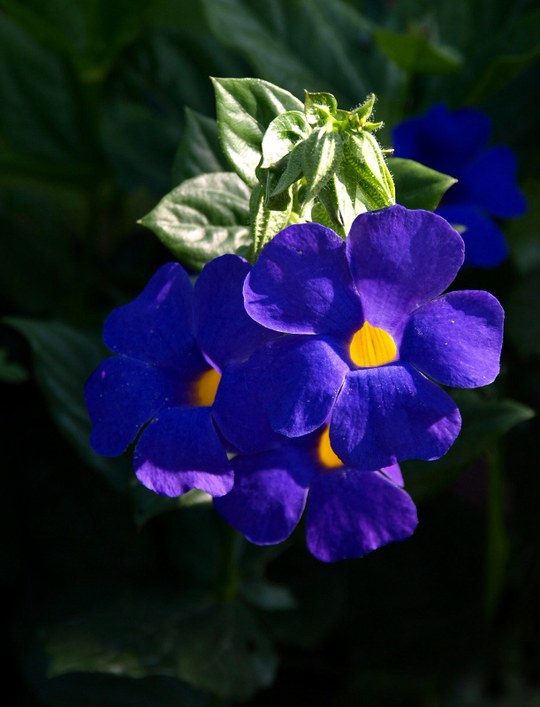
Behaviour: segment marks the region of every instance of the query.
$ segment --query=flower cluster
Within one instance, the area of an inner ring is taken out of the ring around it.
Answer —
[[[404,489],[398,462],[408,459],[437,459],[447,451],[460,431],[460,414],[452,398],[435,383],[461,388],[488,385],[498,373],[504,313],[496,299],[486,292],[466,291],[443,293],[456,276],[464,257],[463,239],[444,219],[432,213],[395,206],[357,216],[345,241],[329,229],[313,222],[289,226],[274,237],[253,267],[238,256],[224,255],[205,266],[193,289],[187,275],[177,263],[160,268],[138,299],[112,313],[105,324],[104,339],[116,356],[107,359],[90,378],[86,387],[87,406],[93,422],[92,445],[102,455],[119,455],[137,438],[133,464],[139,481],[156,492],[174,497],[196,487],[212,494],[217,511],[252,542],[264,545],[283,541],[295,529],[306,507],[306,537],[309,550],[324,562],[358,556],[411,534],[417,525],[416,507]]]
[[[489,117],[477,109],[466,108],[450,111],[442,104],[438,104],[421,117],[407,119],[393,129],[394,156],[412,159],[458,179],[457,183],[448,190],[436,212],[460,229],[466,245],[465,263],[476,266],[489,267],[497,265],[507,257],[507,245],[502,232],[497,224],[497,219],[518,217],[526,211],[526,203],[516,181],[517,164],[514,153],[505,146],[486,147],[491,130]]]

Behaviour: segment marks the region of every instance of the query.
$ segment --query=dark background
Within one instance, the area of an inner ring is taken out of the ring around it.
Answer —
[[[467,0],[372,2],[305,0],[155,0],[0,0],[0,299],[5,320],[1,328],[2,432],[1,569],[4,693],[15,692],[14,704],[26,707],[274,705],[527,707],[540,704],[539,428],[534,413],[540,402],[540,216],[539,212],[540,14],[534,1]],[[376,117],[387,123],[379,139],[390,146],[392,125],[442,100],[452,107],[471,105],[486,111],[493,120],[493,140],[516,150],[520,182],[530,203],[527,215],[505,225],[512,257],[497,269],[463,271],[452,288],[490,289],[508,311],[502,373],[490,388],[457,398],[464,416],[464,431],[448,457],[432,464],[404,464],[407,486],[419,506],[420,526],[411,540],[381,549],[360,560],[324,565],[307,554],[301,526],[288,542],[274,548],[253,548],[231,533],[208,505],[185,506],[153,496],[134,481],[129,458],[104,460],[90,452],[82,383],[105,354],[99,339],[102,321],[110,309],[130,300],[170,255],[152,234],[135,223],[172,187],[171,170],[185,131],[185,107],[214,118],[214,99],[209,76],[259,76],[302,96],[303,89],[332,91],[345,109],[360,103],[371,90],[378,94]],[[389,49],[383,29],[401,34],[414,51]]]

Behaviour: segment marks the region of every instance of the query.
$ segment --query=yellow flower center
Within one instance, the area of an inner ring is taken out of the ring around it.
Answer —
[[[210,369],[201,374],[195,383],[192,390],[194,403],[197,406],[211,406],[214,402],[221,377],[219,372],[213,368]]]
[[[374,327],[367,320],[363,325],[354,335],[350,344],[349,353],[351,359],[358,367],[373,367],[382,365],[390,362],[395,359],[397,352],[397,348],[391,335],[382,328]]]
[[[317,450],[317,453],[319,461],[325,468],[331,469],[343,466],[343,463],[333,450],[331,446],[329,432],[329,426],[326,426],[322,434],[319,439]]]

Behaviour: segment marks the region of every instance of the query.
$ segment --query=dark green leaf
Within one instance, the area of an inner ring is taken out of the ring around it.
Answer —
[[[0,350],[0,381],[8,383],[20,383],[28,380],[28,373],[19,363],[8,360],[8,353],[6,349],[2,347]]]
[[[79,609],[78,613],[54,625],[42,629],[42,645],[49,659],[47,673],[51,677],[79,671],[107,673],[127,677],[143,677],[151,675],[166,675],[178,678],[177,653],[183,640],[182,622],[192,615],[199,615],[207,604],[193,596],[168,596],[151,593],[141,595],[125,592],[121,597],[103,599],[92,609]]]
[[[519,218],[506,221],[504,227],[510,243],[510,256],[521,273],[525,273],[540,268],[540,181],[532,179],[522,184],[523,192],[527,200],[527,212]]]
[[[164,197],[155,208],[139,222],[151,229],[181,262],[190,268],[201,269],[205,263],[222,254],[245,252],[250,243],[249,230],[247,226],[249,218],[249,190],[238,176],[233,173],[216,172],[195,177],[184,182]]]
[[[174,185],[178,185],[185,180],[205,173],[220,172],[226,171],[226,165],[222,155],[219,143],[216,121],[186,107],[185,112],[186,118],[183,135],[173,164],[172,179]]]
[[[101,341],[62,323],[16,318],[8,318],[6,323],[18,330],[30,343],[34,356],[34,375],[49,404],[51,414],[57,425],[75,447],[83,459],[94,468],[105,474],[107,478],[116,488],[124,490],[132,474],[123,465],[95,454],[89,444],[90,421],[87,414],[83,395],[85,381],[107,353]]]
[[[246,184],[253,187],[257,182],[255,171],[261,159],[261,147],[264,134],[274,118],[287,111],[302,111],[302,103],[287,91],[260,79],[245,78],[239,79],[212,78],[216,95],[216,107],[219,139],[223,152],[233,168]]]
[[[194,616],[182,625],[182,637],[177,646],[179,676],[193,687],[211,692],[225,699],[246,700],[261,688],[271,685],[277,666],[277,657],[271,642],[251,611],[240,603],[235,602],[213,606],[203,613]]]
[[[520,355],[524,357],[533,356],[540,357],[540,318],[538,314],[540,310],[540,268],[526,274],[511,294],[507,306],[507,328],[508,336]]]
[[[457,70],[461,65],[463,60],[457,52],[449,47],[434,44],[425,36],[419,33],[405,35],[391,30],[383,29],[377,29],[374,33],[375,41],[388,58],[395,62],[403,69],[412,73],[445,73]]]
[[[360,62],[356,53],[362,36],[371,25],[354,9],[340,0],[332,0],[332,4],[324,0],[276,0],[270,4],[251,0],[203,0],[213,34],[227,45],[235,48],[248,60],[256,75],[286,87],[296,95],[302,95],[304,90],[323,91],[337,84],[347,101],[353,103],[368,92],[369,88],[361,73]],[[353,59],[347,47],[353,47]]]
[[[515,426],[534,417],[535,413],[530,407],[513,400],[484,400],[474,391],[454,391],[453,395],[460,410],[463,422],[460,434],[448,453],[439,460],[431,462],[407,462],[403,464],[408,488],[416,498],[442,490],[458,476],[464,465],[479,457],[489,449],[494,440],[503,435]]]
[[[396,193],[396,202],[412,209],[419,209],[434,210],[438,205],[443,195],[457,180],[450,176],[436,171],[412,160],[400,158],[388,158],[388,166],[394,178]]]

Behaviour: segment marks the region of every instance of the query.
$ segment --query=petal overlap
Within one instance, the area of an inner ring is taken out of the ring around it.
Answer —
[[[306,538],[308,547],[313,555],[323,561],[329,562],[361,556],[393,541],[403,540],[413,533],[417,525],[417,515],[415,505],[407,493],[379,473],[346,469],[335,473],[321,474],[311,485],[306,517]]]
[[[141,436],[134,453],[134,465],[137,477],[143,485],[159,494],[172,497],[179,496],[194,488],[204,491],[215,497],[226,494],[233,486],[233,472],[225,450],[212,422],[210,408],[199,408],[169,408],[156,415]]]
[[[312,464],[300,448],[290,445],[284,448],[261,453],[253,456],[236,457],[232,462],[235,475],[235,485],[230,493],[214,501],[215,508],[231,525],[239,530],[253,543],[266,545],[281,542],[289,536],[298,523],[303,512],[310,482],[313,476]]]
[[[450,396],[407,364],[392,364],[387,366],[353,371],[347,377],[334,407],[330,429],[330,437],[333,449],[345,463],[357,468],[375,470],[409,459],[434,460],[444,455],[460,432],[461,418],[456,405]]]
[[[96,452],[105,456],[117,456],[123,453],[135,438],[143,425],[162,409],[180,402],[183,396],[181,386],[175,387],[173,379],[170,373],[137,360],[126,357],[112,357],[105,360],[91,376],[85,386],[85,398],[89,415],[92,421],[91,444]]]
[[[252,318],[268,328],[287,333],[306,334],[328,333],[346,339],[362,324],[362,313],[360,303],[352,282],[347,263],[344,242],[335,232],[319,224],[310,223],[289,226],[274,237],[261,253],[255,269],[251,271],[244,286],[244,294],[246,310]]]

